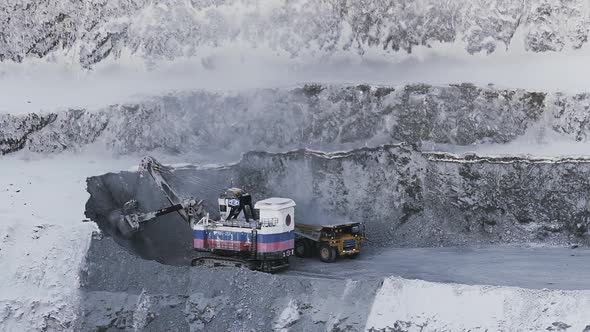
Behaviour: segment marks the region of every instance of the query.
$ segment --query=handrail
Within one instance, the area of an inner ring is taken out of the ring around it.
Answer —
[[[279,221],[279,219],[275,217],[276,218],[261,218],[260,220],[260,224],[264,227],[272,227],[277,225]]]

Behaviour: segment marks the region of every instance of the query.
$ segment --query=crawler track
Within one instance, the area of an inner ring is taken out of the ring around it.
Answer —
[[[192,266],[218,267],[234,267],[250,269],[254,270],[255,266],[251,263],[247,261],[243,260],[226,257],[208,256],[203,257],[199,257],[192,260],[191,263]]]

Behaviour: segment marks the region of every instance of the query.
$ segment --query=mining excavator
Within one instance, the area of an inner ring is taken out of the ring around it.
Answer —
[[[140,172],[149,174],[172,205],[155,211],[144,213],[135,212],[137,208],[137,201],[133,200],[127,202],[121,211],[116,211],[109,217],[122,235],[128,238],[140,231],[143,224],[163,215],[176,212],[190,225],[193,231],[193,248],[201,254],[192,261],[192,265],[245,267],[266,272],[272,272],[286,269],[289,265],[289,257],[294,254],[294,212],[295,202],[291,199],[274,197],[258,201],[253,206],[251,195],[238,188],[230,188],[220,195],[218,202],[220,218],[216,220],[211,219],[205,211],[202,202],[192,198],[184,200],[165,179],[161,172],[167,168],[151,157],[145,157],[140,164]]]

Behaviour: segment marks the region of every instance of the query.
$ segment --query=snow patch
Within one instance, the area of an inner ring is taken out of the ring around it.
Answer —
[[[376,296],[366,324],[365,330],[400,329],[407,331],[493,331],[556,330],[568,326],[574,331],[583,331],[590,323],[586,310],[590,307],[590,291],[535,290],[507,287],[485,286],[470,286],[455,284],[444,284],[390,277],[385,279],[381,288]]]
[[[299,320],[300,316],[299,310],[297,302],[293,299],[290,299],[286,307],[282,310],[279,316],[276,320],[273,326],[273,330],[279,332],[288,332],[290,327],[296,323]]]
[[[133,314],[133,325],[134,331],[140,331],[144,329],[147,322],[149,313],[150,305],[150,297],[144,289],[139,296],[137,303],[137,307]]]

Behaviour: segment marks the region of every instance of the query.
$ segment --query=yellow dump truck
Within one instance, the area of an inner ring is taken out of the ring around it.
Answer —
[[[358,256],[360,252],[362,242],[364,238],[364,223],[353,222],[335,225],[318,225],[295,223],[295,254],[300,257],[309,257],[318,254],[323,262],[334,262],[337,257],[345,256],[350,258],[354,258]]]

